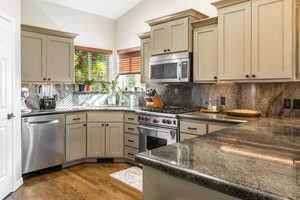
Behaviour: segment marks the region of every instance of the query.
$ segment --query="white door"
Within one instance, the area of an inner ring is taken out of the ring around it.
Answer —
[[[13,23],[9,20],[0,15],[0,199],[2,199],[9,194],[12,190],[12,138],[13,134],[12,127],[12,120],[8,120],[8,113],[11,113],[12,109],[11,99],[12,92],[11,84],[12,85],[11,71],[14,66],[13,61],[13,55],[14,47],[13,49],[14,41],[13,43],[14,36],[13,27]]]

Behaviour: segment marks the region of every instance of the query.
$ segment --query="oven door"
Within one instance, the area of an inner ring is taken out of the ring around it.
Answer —
[[[176,59],[172,60],[168,60],[156,62],[151,62],[150,65],[150,81],[153,82],[178,82],[180,79],[180,68],[181,64],[180,60]]]
[[[171,144],[172,144],[176,143],[177,135],[177,131],[173,129],[169,129],[156,127],[152,126],[143,126],[141,125],[138,127],[139,131],[139,152],[143,152]]]

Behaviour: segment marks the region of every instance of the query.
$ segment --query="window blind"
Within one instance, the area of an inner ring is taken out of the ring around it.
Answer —
[[[136,74],[141,73],[141,52],[139,51],[134,51],[136,52],[131,52],[119,54],[119,74],[123,75],[126,74]]]

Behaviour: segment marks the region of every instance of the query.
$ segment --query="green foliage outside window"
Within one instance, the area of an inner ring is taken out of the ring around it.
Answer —
[[[108,74],[107,70],[109,62],[109,57],[110,55],[101,54],[97,53],[91,53],[83,51],[75,51],[75,79],[76,83],[81,83],[88,79],[96,81],[96,82],[107,81],[107,74]]]

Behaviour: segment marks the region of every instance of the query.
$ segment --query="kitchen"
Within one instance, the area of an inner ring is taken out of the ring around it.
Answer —
[[[298,173],[300,116],[299,53],[299,3],[294,0],[240,0],[200,1],[192,0],[183,1],[134,0],[103,2],[78,0],[72,1],[32,0],[2,0],[0,8],[0,69],[1,73],[0,118],[1,148],[0,199],[194,199],[293,199],[299,199]]]

